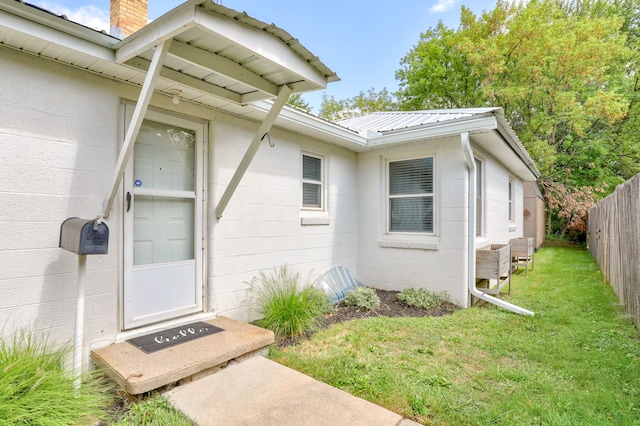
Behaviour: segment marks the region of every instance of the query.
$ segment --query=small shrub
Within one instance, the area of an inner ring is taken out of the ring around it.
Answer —
[[[258,316],[263,317],[255,324],[273,331],[276,337],[294,337],[316,329],[319,325],[321,315],[329,309],[330,305],[328,298],[321,289],[302,283],[300,273],[291,274],[285,265],[269,274],[260,271],[258,277],[253,277],[249,283],[254,293]]]
[[[103,416],[103,408],[108,404],[109,398],[108,386],[104,384],[96,374],[85,373],[82,377],[82,383],[80,389],[74,389],[74,377],[65,367],[70,350],[68,346],[58,349],[53,348],[48,342],[47,337],[31,330],[21,330],[6,339],[0,340],[0,424],[15,425],[54,425],[89,424]]]
[[[349,291],[348,291],[345,297],[345,304],[359,309],[372,310],[380,306],[380,300],[376,293],[374,289],[369,288],[365,287],[358,287],[354,289]]]
[[[316,305],[315,308],[320,315],[325,314],[331,313],[335,310],[335,306],[331,303],[328,297],[324,291],[320,288],[310,285],[308,289],[310,301],[311,303]]]
[[[397,299],[405,303],[410,306],[426,309],[432,309],[438,307],[444,302],[448,301],[449,298],[447,293],[445,292],[438,294],[429,291],[423,288],[409,288],[404,290],[397,295]]]

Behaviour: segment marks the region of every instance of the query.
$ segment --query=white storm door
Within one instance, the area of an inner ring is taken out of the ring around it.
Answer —
[[[203,146],[204,124],[160,115],[150,112],[143,123],[134,147],[134,153],[127,167],[124,182],[124,251],[123,312],[125,330],[202,311],[203,269],[202,265],[203,193]]]

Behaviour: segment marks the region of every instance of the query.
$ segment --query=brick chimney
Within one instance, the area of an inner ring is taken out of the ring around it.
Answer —
[[[126,37],[135,32],[146,25],[148,21],[148,0],[110,0],[110,34],[121,39]]]

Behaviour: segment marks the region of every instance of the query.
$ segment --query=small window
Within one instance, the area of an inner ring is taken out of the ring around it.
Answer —
[[[513,222],[514,218],[514,211],[513,206],[514,208],[513,197],[513,181],[509,179],[508,188],[508,218],[509,222]]]
[[[476,237],[483,237],[484,210],[483,199],[483,173],[484,173],[482,165],[483,165],[482,161],[475,157],[476,169]]]
[[[434,233],[434,176],[433,157],[422,158],[400,161],[388,162],[389,187],[388,198],[388,226],[389,232],[419,233]]]
[[[324,209],[323,196],[323,159],[320,157],[306,154],[302,154],[302,204],[303,208],[314,209]]]

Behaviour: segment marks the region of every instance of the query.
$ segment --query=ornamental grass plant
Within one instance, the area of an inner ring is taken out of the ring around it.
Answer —
[[[293,337],[315,330],[319,327],[322,315],[332,309],[326,294],[320,289],[303,281],[300,274],[291,272],[285,265],[268,273],[261,272],[249,281],[254,298],[257,313],[261,318],[255,322],[257,325],[273,331],[276,338]]]
[[[49,343],[47,336],[32,330],[20,330],[0,340],[0,424],[7,425],[51,426],[91,424],[104,416],[103,410],[108,404],[110,397],[109,387],[95,374],[87,373],[82,376],[82,386],[78,389],[74,389],[74,379],[66,364],[71,349],[67,346],[58,348]]]

